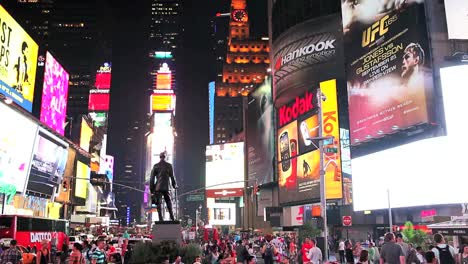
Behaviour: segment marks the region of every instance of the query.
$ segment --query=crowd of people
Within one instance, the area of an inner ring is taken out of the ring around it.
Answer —
[[[257,263],[259,258],[264,264],[285,264],[294,263],[311,264],[334,263],[334,259],[325,260],[321,250],[317,245],[316,240],[306,236],[300,245],[295,236],[281,235],[250,236],[242,239],[239,235],[226,235],[221,238],[200,244],[201,255],[196,257],[194,261],[186,264],[248,264]],[[339,240],[336,247],[332,246],[337,252],[337,263],[346,264],[468,264],[468,245],[463,245],[458,250],[446,243],[444,236],[436,233],[433,237],[434,244],[429,246],[428,250],[405,243],[402,234],[387,233],[383,241],[376,244],[368,240],[363,246],[360,242],[353,243],[349,240]],[[24,250],[20,248],[15,240],[10,240],[10,247],[0,250],[0,264],[47,264],[51,263],[88,264],[100,264],[104,263],[115,264],[130,263],[133,251],[133,247],[128,243],[128,239],[122,239],[118,252],[112,241],[107,241],[101,238],[91,242],[86,240],[74,243],[70,250],[67,245],[63,245],[61,254],[51,249],[49,241],[43,241],[39,250],[35,247],[25,249],[34,254],[32,258],[24,254]],[[184,264],[181,256],[177,256],[173,259],[166,258],[162,264]]]
[[[0,264],[63,264],[100,264],[104,263],[111,264],[115,264],[130,263],[133,250],[133,246],[128,244],[128,240],[124,239],[122,244],[120,246],[122,252],[117,252],[114,244],[103,239],[98,239],[91,242],[84,240],[81,242],[75,242],[71,249],[65,243],[62,247],[62,251],[59,253],[52,249],[49,241],[43,240],[41,244],[41,248],[38,250],[35,246],[31,248],[29,247],[20,250],[16,240],[10,240],[10,247],[2,250],[0,257]]]

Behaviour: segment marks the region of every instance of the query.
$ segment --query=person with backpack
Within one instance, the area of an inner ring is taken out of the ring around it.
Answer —
[[[456,251],[453,247],[446,244],[444,237],[440,234],[435,234],[434,236],[434,240],[436,243],[436,245],[432,250],[439,264],[455,264]]]
[[[272,237],[271,235],[267,235],[265,236],[266,242],[261,251],[263,259],[265,264],[273,264],[277,252],[275,247],[272,242],[271,244]]]

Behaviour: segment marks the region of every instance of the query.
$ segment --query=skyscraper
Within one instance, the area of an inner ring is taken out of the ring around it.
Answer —
[[[252,38],[250,32],[250,22],[248,13],[246,0],[232,0],[231,3],[229,24],[227,42],[227,51],[222,70],[222,79],[217,81],[216,88],[214,128],[214,143],[226,143],[230,138],[239,133],[243,130],[243,97],[247,96],[256,84],[260,84],[264,81],[269,63],[269,47],[267,38]]]

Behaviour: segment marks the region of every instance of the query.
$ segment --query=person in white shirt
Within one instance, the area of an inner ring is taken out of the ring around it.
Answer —
[[[322,263],[322,253],[320,249],[316,245],[316,241],[313,239],[311,239],[311,243],[312,247],[309,251],[308,256],[309,260],[310,258],[310,263],[314,264],[318,264]]]
[[[447,244],[446,243],[444,238],[443,235],[437,233],[437,234],[434,235],[434,240],[436,243],[436,247],[433,248],[432,251],[434,254],[438,262],[438,263],[445,264],[441,262],[441,259],[440,252],[444,251],[448,247],[449,250],[453,260],[453,263],[455,263],[456,256],[456,252],[455,249]]]
[[[339,242],[338,249],[340,258],[340,262],[341,264],[346,263],[345,256],[345,244],[343,240],[340,240]]]

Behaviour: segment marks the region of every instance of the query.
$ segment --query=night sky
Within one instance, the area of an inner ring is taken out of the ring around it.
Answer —
[[[183,4],[183,19],[184,29],[180,51],[176,58],[177,68],[177,96],[176,125],[178,136],[176,154],[176,177],[184,182],[183,190],[190,190],[201,186],[204,182],[205,147],[208,143],[208,83],[215,78],[214,57],[211,50],[212,44],[210,37],[210,21],[218,11],[224,12],[228,10],[218,10],[225,0],[185,0]],[[149,48],[146,43],[151,3],[147,0],[140,1],[111,1],[113,8],[113,59],[113,71],[109,133],[109,143],[110,154],[115,153],[117,163],[126,151],[121,143],[124,139],[124,132],[130,120],[144,121],[149,93],[145,90],[150,87],[149,62],[146,55]],[[249,14],[252,25],[252,35],[259,36],[267,36],[267,0],[251,0],[249,4]]]

